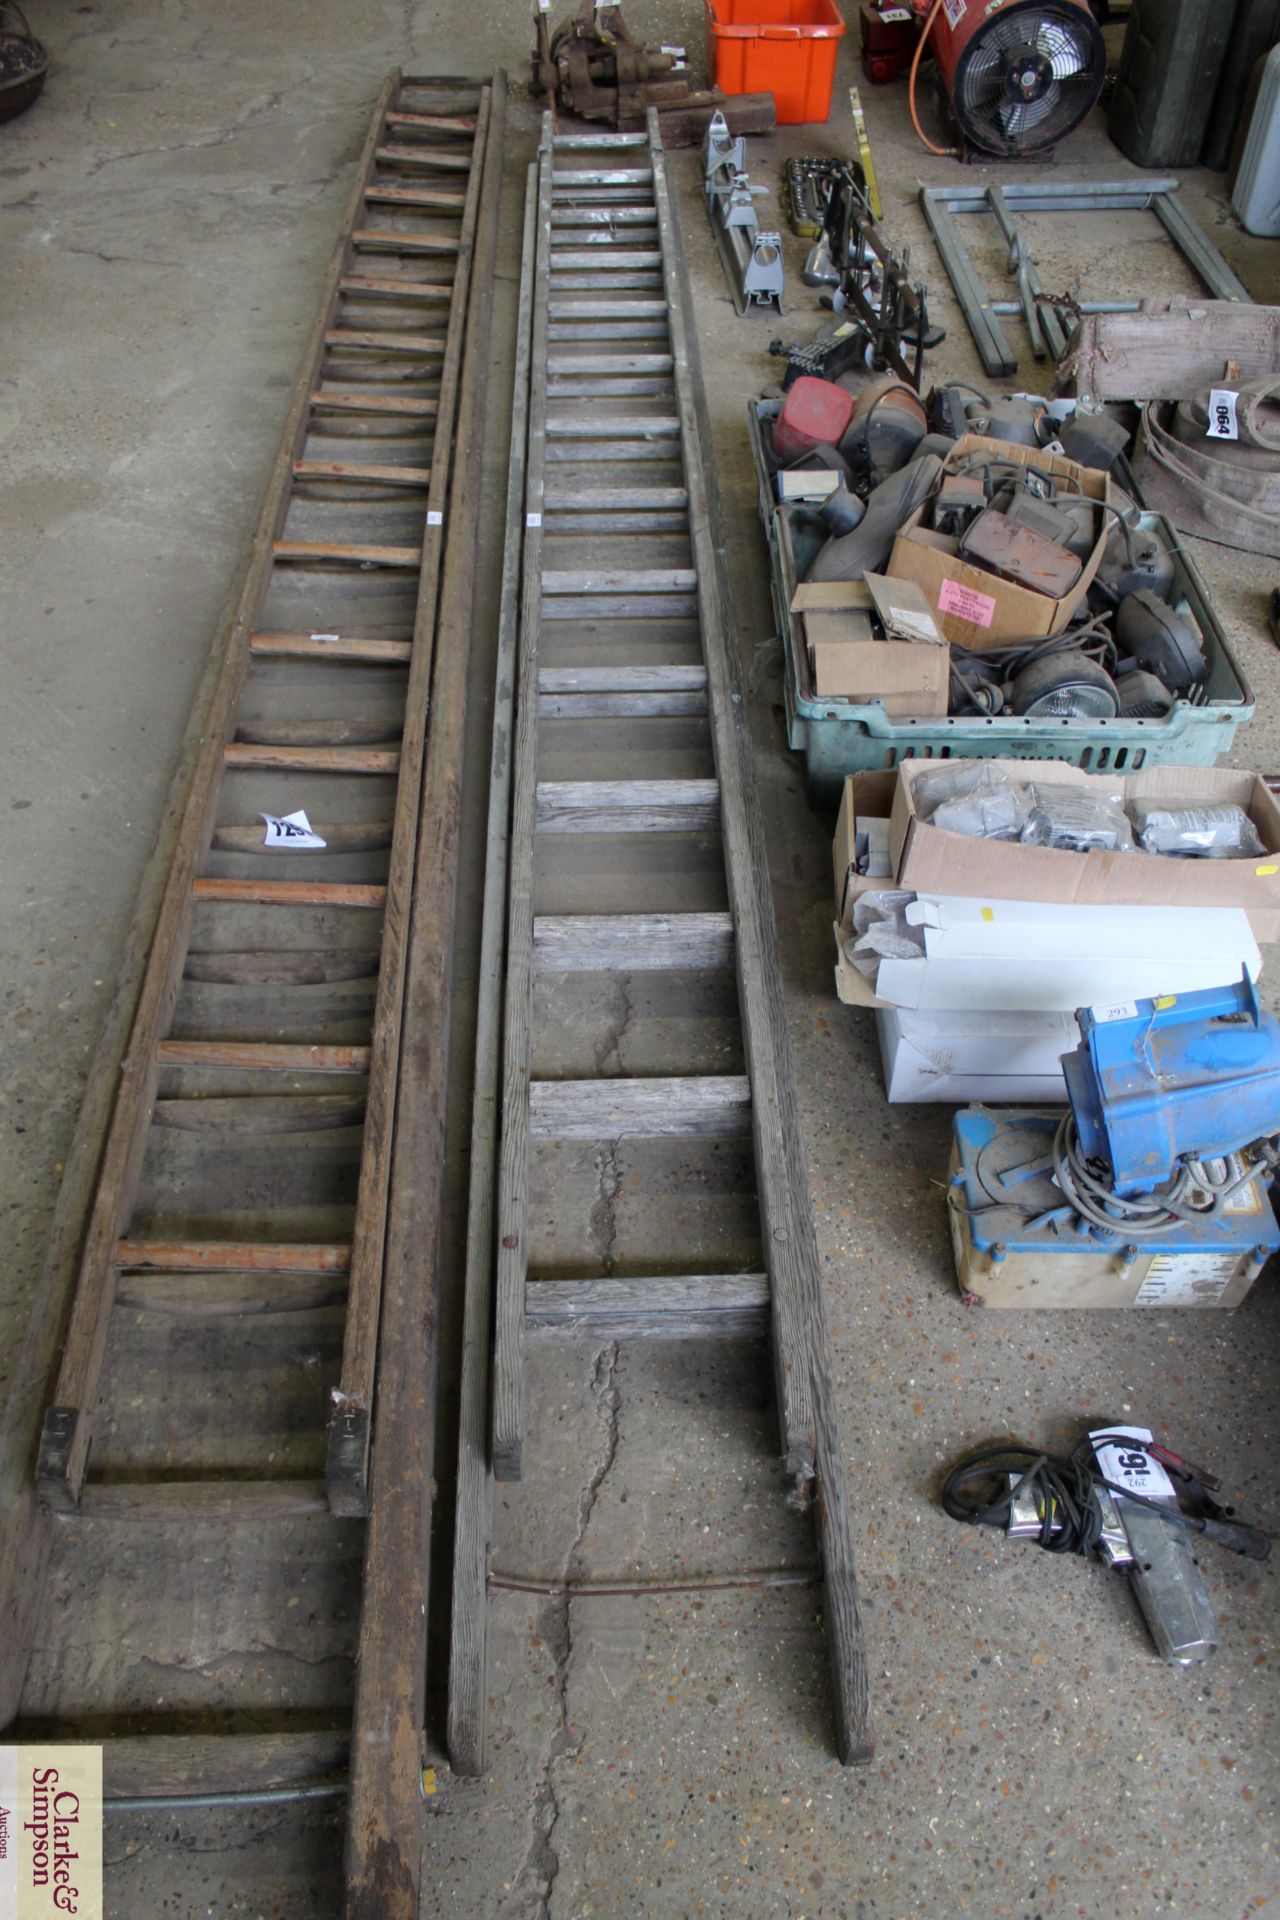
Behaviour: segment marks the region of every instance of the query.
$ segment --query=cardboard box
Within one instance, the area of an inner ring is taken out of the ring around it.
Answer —
[[[1205,990],[1239,978],[1243,968],[1253,980],[1262,973],[1261,955],[1243,909],[1082,906],[916,894],[905,911],[908,925],[917,929],[924,952],[912,957],[881,957],[874,976],[865,975],[844,951],[851,934],[838,931],[837,988],[843,1002],[956,1015],[989,1005],[1011,1012],[1073,1012],[1082,1006],[1115,1005],[1145,998]]]
[[[1060,1059],[1079,1045],[1079,1030],[1072,1013],[997,1009],[942,1013],[883,1008],[875,1013],[887,1098],[890,1103],[1058,1104],[1067,1101]]]
[[[938,763],[912,760],[899,764],[890,820],[890,844],[896,884],[920,893],[1090,905],[1241,907],[1247,912],[1254,936],[1262,945],[1280,940],[1280,809],[1265,783],[1252,773],[1220,767],[1151,767],[1126,776],[1092,775],[1068,764],[996,759],[985,763],[1024,783],[1037,778],[1099,792],[1121,791],[1125,800],[1156,799],[1171,802],[1237,803],[1249,814],[1267,851],[1263,859],[1185,860],[1134,851],[1084,854],[1023,844],[983,840],[938,829],[917,818],[912,795],[913,781]]]
[[[892,770],[877,770],[845,777],[833,846],[833,857],[836,913],[839,928],[851,928],[853,907],[859,891],[868,888],[884,888],[893,882],[882,877],[863,879],[856,871],[856,829],[859,818],[874,818],[889,824],[897,782],[897,772]]]
[[[950,650],[920,589],[914,584],[869,575],[864,582],[803,582],[792,597],[791,610],[800,615],[814,695],[882,704],[891,718],[946,715],[950,690]],[[873,608],[880,616],[886,637],[879,637],[872,625]]]
[[[963,646],[987,649],[1004,641],[1060,633],[1084,599],[1104,553],[1115,520],[1099,509],[1097,538],[1074,587],[1059,599],[1041,594],[966,563],[955,552],[955,542],[923,525],[930,508],[927,502],[906,521],[895,538],[889,570],[893,576],[915,581],[923,590],[949,642]],[[956,444],[946,463],[946,472],[958,471],[976,454],[1035,468],[1072,482],[1071,490],[1106,503],[1111,495],[1106,474],[1041,450],[966,434]]]

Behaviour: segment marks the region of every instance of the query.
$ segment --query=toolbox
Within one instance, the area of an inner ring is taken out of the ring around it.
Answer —
[[[814,689],[799,624],[790,611],[796,587],[811,565],[820,535],[802,508],[777,504],[760,424],[778,411],[777,400],[750,403],[747,424],[757,470],[759,511],[768,542],[776,629],[783,648],[784,692],[789,746],[805,755],[810,803],[834,808],[846,774],[895,767],[906,758],[993,757],[1060,760],[1094,771],[1134,772],[1147,765],[1174,764],[1212,766],[1230,751],[1237,729],[1254,712],[1254,695],[1214,612],[1201,574],[1162,515],[1144,515],[1139,526],[1158,531],[1174,554],[1174,594],[1185,600],[1199,628],[1210,672],[1191,700],[1179,700],[1166,718],[1153,720],[1036,718],[1031,716],[890,718],[881,706],[819,696]]]
[[[829,116],[839,38],[845,34],[845,22],[834,0],[705,0],[708,65],[714,84],[729,95],[762,92],[773,93],[778,125],[825,122]]]

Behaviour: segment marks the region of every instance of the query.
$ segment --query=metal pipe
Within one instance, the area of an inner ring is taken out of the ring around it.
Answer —
[[[210,1809],[291,1804],[345,1796],[348,1791],[348,1781],[344,1779],[330,1782],[266,1789],[250,1789],[200,1794],[103,1798],[103,1815],[111,1813],[132,1813],[206,1808]]]

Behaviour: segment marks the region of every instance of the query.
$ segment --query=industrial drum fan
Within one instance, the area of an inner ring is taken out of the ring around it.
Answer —
[[[1102,35],[1087,0],[997,0],[994,6],[979,0],[940,0],[931,19],[934,58],[962,141],[986,154],[1012,159],[1046,151],[1078,125],[1098,101],[1106,73],[1106,54]]]

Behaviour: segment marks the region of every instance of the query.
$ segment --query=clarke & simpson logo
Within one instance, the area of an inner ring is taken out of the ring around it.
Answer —
[[[102,1920],[102,1751],[100,1747],[32,1745],[0,1747],[0,1920],[57,1920],[57,1916],[75,1916],[75,1920]]]

